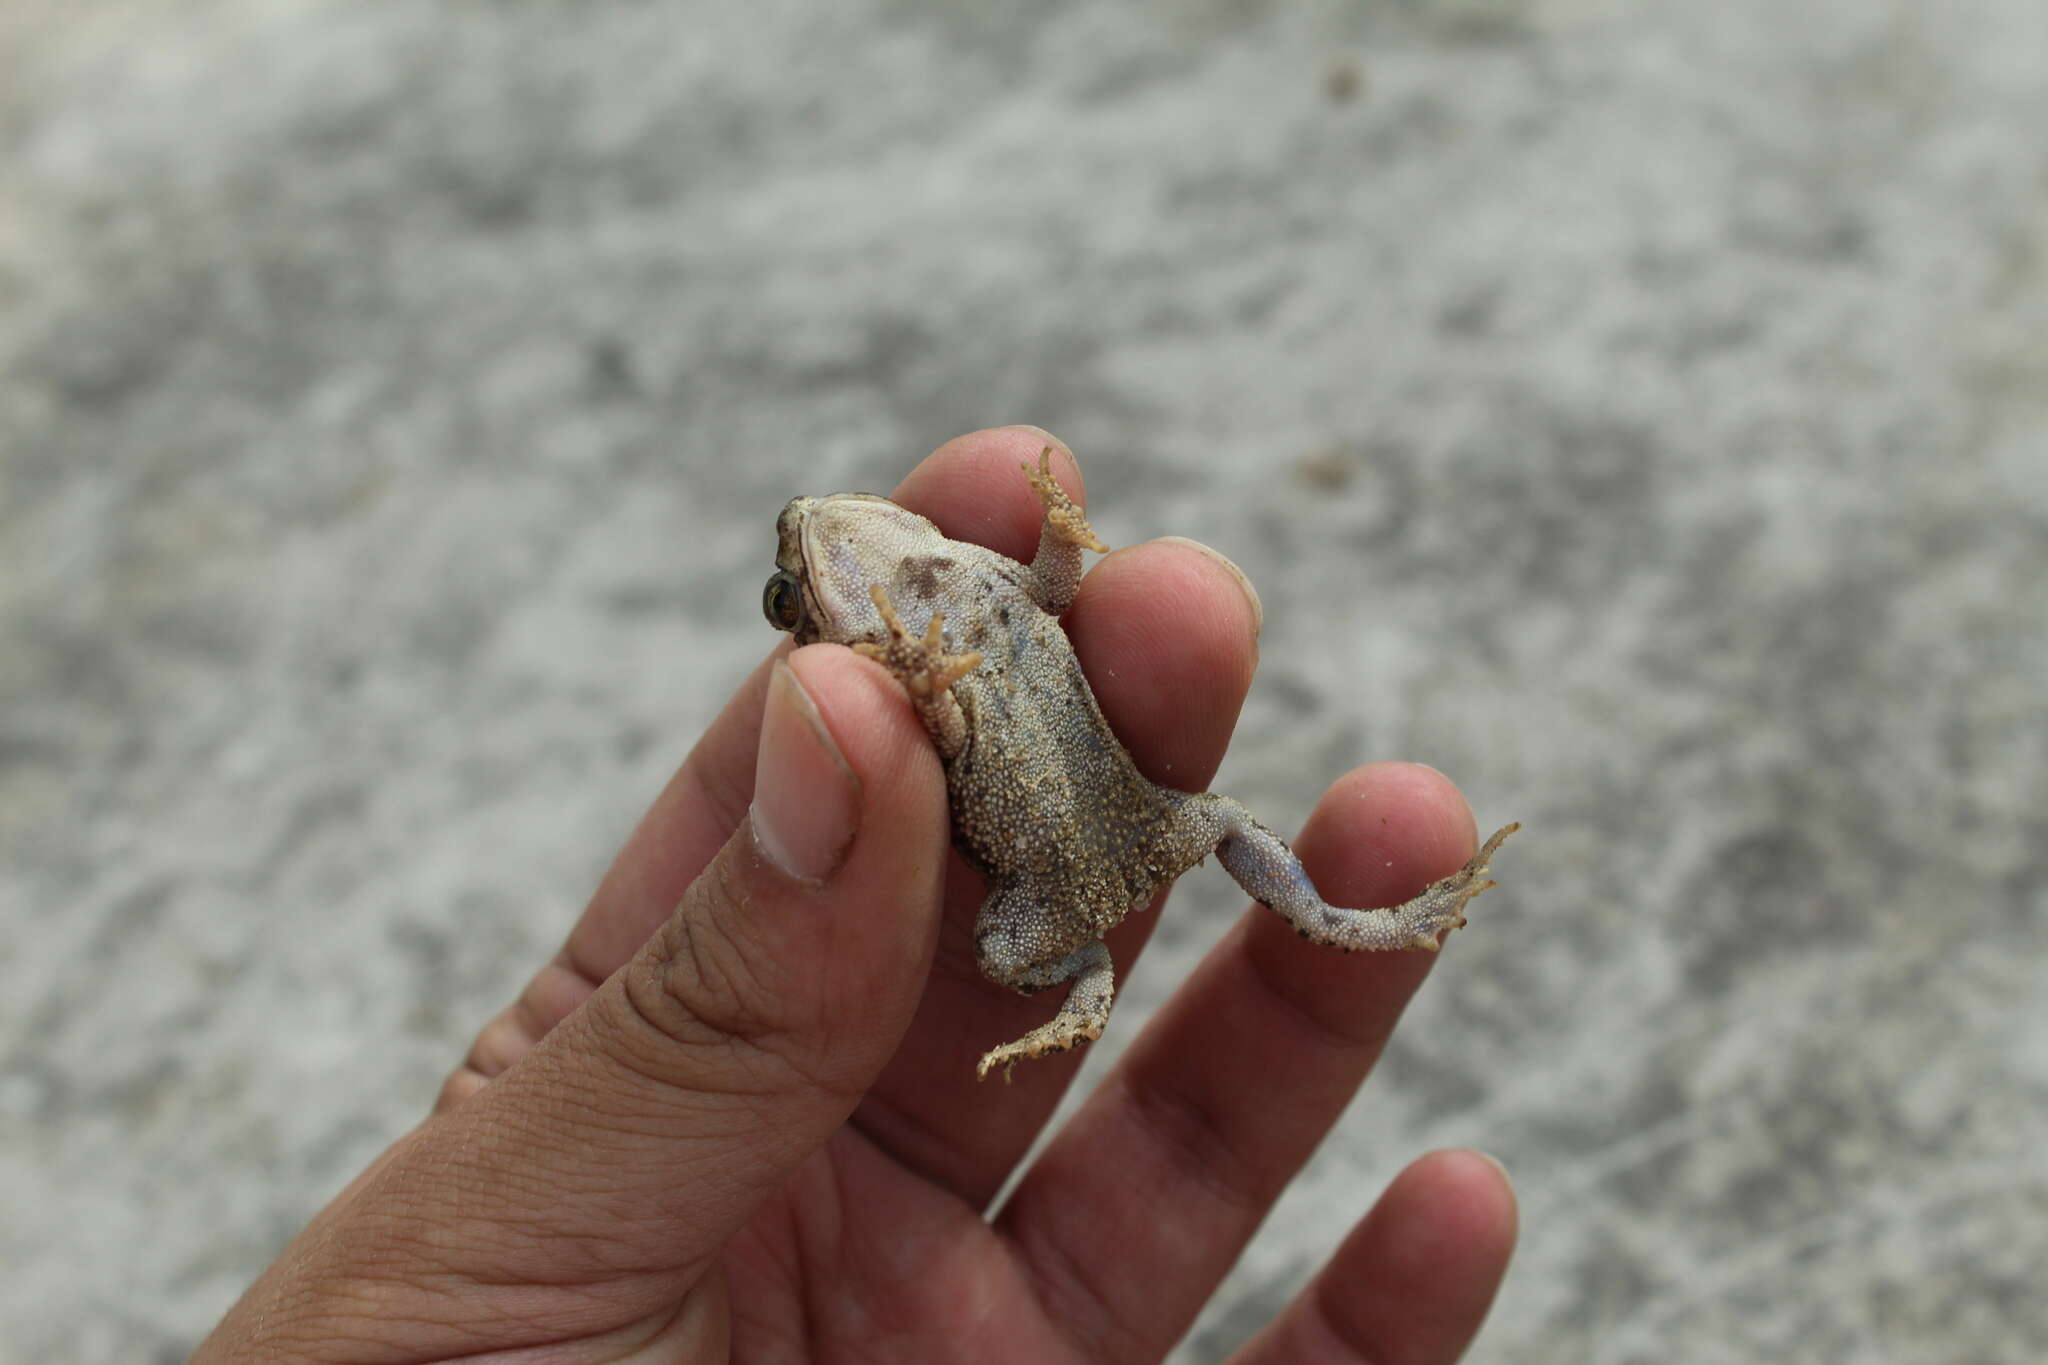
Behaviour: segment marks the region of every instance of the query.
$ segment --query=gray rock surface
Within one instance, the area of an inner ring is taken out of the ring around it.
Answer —
[[[777,507],[792,492],[879,488],[955,432],[1020,419],[1058,430],[1086,463],[1096,526],[1114,543],[1178,532],[1223,548],[1265,594],[1264,666],[1220,785],[1284,826],[1353,761],[1412,756],[1458,777],[1485,823],[1527,823],[1377,1077],[1179,1352],[1211,1362],[1282,1304],[1401,1162],[1432,1144],[1487,1146],[1519,1177],[1525,1244],[1474,1359],[1522,1362],[2039,1360],[2047,1356],[2048,912],[2048,9],[2035,0],[1916,3],[1566,0],[1014,5],[979,19],[940,3],[442,6],[17,0],[0,13],[0,958],[0,1359],[176,1359],[314,1208],[428,1105],[443,1071],[558,937],[634,817],[771,635],[757,613]],[[1099,1068],[1239,908],[1214,869],[1188,879],[1092,1066]]]

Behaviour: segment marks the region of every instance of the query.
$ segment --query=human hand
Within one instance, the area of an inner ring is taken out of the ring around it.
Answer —
[[[981,978],[971,940],[978,879],[948,848],[944,776],[923,730],[887,674],[838,645],[778,650],[741,688],[630,837],[561,951],[478,1039],[426,1122],[397,1142],[314,1219],[205,1342],[195,1360],[714,1360],[1157,1361],[1180,1337],[1286,1185],[1362,1082],[1434,954],[1343,955],[1300,942],[1281,918],[1254,907],[1222,940],[1041,1153],[992,1220],[983,1214],[1050,1116],[1079,1059],[1033,1061],[1008,1086],[975,1082],[974,1057],[1048,1011]],[[1514,1200],[1500,1168],[1473,1153],[1438,1152],[1408,1166],[1293,1303],[1240,1354],[1241,1361],[1448,1362],[1478,1329],[1514,1239]],[[1220,758],[1254,668],[1259,609],[1228,565],[1184,541],[1120,549],[1092,569],[1066,622],[1105,714],[1148,777],[1200,790]],[[1377,764],[1349,772],[1327,791],[1295,847],[1328,899],[1338,904],[1391,905],[1464,862],[1477,843],[1471,813],[1446,778],[1417,765]],[[960,437],[923,462],[893,495],[953,535],[1029,560],[1041,508],[1015,470],[1049,439],[1030,427]],[[1121,977],[1157,919],[1141,912],[1109,936]]]

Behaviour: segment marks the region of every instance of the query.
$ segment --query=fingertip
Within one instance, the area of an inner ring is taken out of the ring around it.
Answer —
[[[1026,563],[1034,555],[1044,508],[1019,469],[1023,464],[1034,467],[1047,445],[1054,447],[1053,472],[1057,481],[1077,503],[1085,506],[1085,490],[1076,459],[1065,443],[1036,426],[1020,425],[983,429],[948,440],[919,463],[891,494],[892,500],[931,519],[947,536],[980,544]]]
[[[1426,1154],[1408,1165],[1389,1186],[1354,1233],[1358,1258],[1370,1261],[1372,1276],[1389,1284],[1391,1301],[1434,1304],[1439,1327],[1448,1332],[1475,1331],[1507,1268],[1517,1233],[1517,1207],[1512,1183],[1499,1161],[1471,1149],[1445,1149]],[[1355,1249],[1348,1244],[1340,1259]],[[1411,1293],[1398,1293],[1404,1283]]]
[[[1073,458],[1071,450],[1063,440],[1049,431],[1034,424],[1014,423],[986,430],[1024,433],[1041,444],[1041,449],[1045,445],[1050,445],[1067,456],[1070,462]]]
[[[1314,1305],[1339,1337],[1363,1349],[1368,1359],[1454,1360],[1479,1329],[1507,1270],[1516,1232],[1513,1190],[1498,1162],[1471,1150],[1445,1150],[1424,1155],[1404,1169],[1350,1234],[1312,1291]]]
[[[1206,788],[1225,749],[1256,670],[1259,617],[1255,598],[1244,590],[1242,574],[1219,555],[1189,542],[1159,539],[1111,553],[1089,573],[1065,623],[1104,714],[1140,768],[1150,779],[1181,791]]]
[[[1312,1284],[1236,1357],[1247,1365],[1306,1359],[1449,1362],[1459,1359],[1479,1330],[1507,1271],[1516,1232],[1513,1189],[1499,1163],[1480,1152],[1461,1149],[1432,1152],[1406,1166],[1356,1225]]]
[[[1511,1175],[1499,1159],[1479,1149],[1451,1148],[1430,1152],[1417,1159],[1398,1176],[1395,1185],[1410,1184],[1422,1187],[1412,1196],[1426,1204],[1452,1241],[1476,1254],[1491,1254],[1504,1266],[1518,1237],[1518,1199]]]
[[[1381,761],[1356,767],[1333,783],[1319,802],[1295,847],[1329,901],[1346,905],[1393,904],[1460,866],[1477,848],[1476,821],[1458,786],[1437,770],[1413,762]]]
[[[1410,785],[1417,805],[1432,808],[1447,830],[1461,833],[1475,848],[1477,837],[1476,818],[1463,792],[1450,777],[1432,766],[1421,762],[1390,760],[1374,766],[1398,770],[1391,778]]]
[[[1077,503],[1085,504],[1084,488],[1079,463],[1073,452],[1064,440],[1043,428],[1032,424],[1007,424],[978,434],[1005,433],[1003,447],[1007,450],[1013,443],[1006,438],[1011,434],[1019,434],[1026,438],[1033,450],[1027,461],[1035,467],[1040,453],[1049,447],[1055,452],[1051,464],[1055,478]]]
[[[1401,760],[1383,760],[1364,764],[1349,774],[1372,793],[1373,798],[1414,811],[1418,822],[1427,822],[1433,832],[1464,837],[1466,841],[1476,843],[1476,822],[1466,798],[1454,781],[1441,771],[1424,763]]]
[[[1191,552],[1221,571],[1224,577],[1243,597],[1251,615],[1251,633],[1255,642],[1263,627],[1263,603],[1253,583],[1240,567],[1220,551],[1200,541],[1180,536],[1167,536],[1158,538],[1150,544],[1177,547]]]

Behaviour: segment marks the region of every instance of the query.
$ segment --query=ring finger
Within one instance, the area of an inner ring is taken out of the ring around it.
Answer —
[[[1302,942],[1279,916],[1254,908],[1209,956],[1027,1174],[998,1222],[1034,1274],[1054,1319],[1073,1324],[1082,1339],[1117,1342],[1112,1358],[1154,1359],[1182,1334],[1283,1189],[1356,1092],[1436,955],[1417,952],[1342,954]],[[1476,845],[1472,815],[1449,781],[1426,767],[1388,763],[1357,769],[1326,792],[1297,847],[1312,877],[1333,904],[1389,905],[1459,866]]]

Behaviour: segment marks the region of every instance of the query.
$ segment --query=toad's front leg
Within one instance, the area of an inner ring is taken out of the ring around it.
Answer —
[[[1109,548],[1097,537],[1082,511],[1056,482],[1050,470],[1051,446],[1043,448],[1036,471],[1026,464],[1021,468],[1046,509],[1037,550],[1030,569],[1046,609],[1056,616],[1064,613],[1076,596],[1082,575],[1082,553],[1084,549],[1106,554]]]
[[[853,645],[855,652],[883,664],[905,687],[919,716],[944,760],[957,756],[966,744],[966,721],[961,706],[950,690],[953,684],[980,665],[982,655],[972,652],[952,656],[945,652],[941,613],[933,612],[924,637],[911,636],[882,587],[871,584],[870,596],[889,635],[886,644],[860,643]]]

